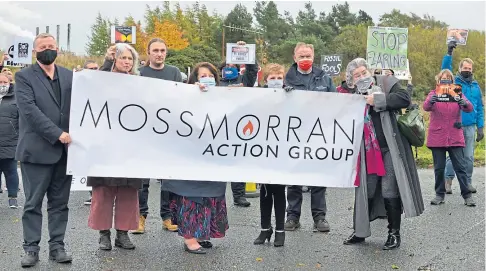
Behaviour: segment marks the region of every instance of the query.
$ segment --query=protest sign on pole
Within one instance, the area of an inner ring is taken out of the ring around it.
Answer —
[[[112,44],[117,43],[121,43],[136,44],[136,26],[111,26],[111,42]]]
[[[448,29],[447,34],[446,42],[447,44],[452,41],[455,41],[457,45],[466,45],[469,31],[466,29]]]
[[[254,44],[239,45],[235,43],[227,43],[226,48],[226,63],[237,64],[255,64],[256,52],[256,45]]]
[[[360,95],[346,95],[335,93],[304,91],[286,92],[282,89],[212,87],[206,92],[201,92],[198,86],[150,78],[88,70],[74,73],[72,92],[70,122],[70,134],[73,140],[69,147],[67,175],[82,176],[199,180],[226,182],[251,182],[334,187],[353,187],[356,174],[356,166],[363,130],[365,101]]]
[[[408,43],[408,28],[380,27],[368,26],[367,47],[367,61],[371,68],[376,68],[398,70],[406,70],[406,66]]]
[[[409,66],[409,62],[407,58],[406,63],[406,69],[404,70],[399,70],[395,71],[394,69],[394,76],[400,80],[409,80],[410,73]]]
[[[341,75],[340,74],[342,65],[342,56],[340,55],[322,55],[321,58],[321,67],[325,74],[332,77]]]

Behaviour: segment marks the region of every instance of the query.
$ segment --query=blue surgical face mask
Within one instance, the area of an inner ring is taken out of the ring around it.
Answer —
[[[216,86],[216,82],[214,77],[203,77],[199,79],[199,83],[203,84],[207,86]]]
[[[452,84],[453,83],[452,80],[446,79],[441,79],[440,82],[440,84],[445,85]]]
[[[238,70],[236,67],[225,67],[223,70],[223,78],[227,79],[228,80],[232,80],[238,78],[239,75]]]
[[[271,79],[269,80],[268,80],[267,84],[268,88],[283,88],[284,83],[282,79]]]

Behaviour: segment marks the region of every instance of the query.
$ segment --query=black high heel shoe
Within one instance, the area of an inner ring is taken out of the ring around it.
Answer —
[[[206,251],[202,249],[202,247],[199,248],[194,250],[189,249],[189,248],[185,243],[184,245],[184,249],[185,251],[190,253],[193,254],[206,254]]]
[[[264,244],[266,239],[269,243],[271,238],[271,237],[273,233],[273,229],[271,228],[268,230],[261,230],[260,235],[255,239],[254,244],[257,245]]]
[[[285,240],[285,231],[280,231],[282,232],[276,231],[275,234],[274,245],[275,247],[279,247],[284,246]]]
[[[345,245],[352,245],[362,243],[365,241],[365,238],[358,237],[354,234],[356,233],[354,232],[342,243]]]

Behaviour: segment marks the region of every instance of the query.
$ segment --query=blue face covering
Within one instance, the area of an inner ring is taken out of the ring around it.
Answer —
[[[448,84],[452,84],[452,80],[442,79],[441,81],[440,79],[440,84],[447,85]]]
[[[225,67],[223,70],[223,78],[227,79],[228,80],[233,80],[237,78],[238,78],[239,74],[237,68],[235,67]]]
[[[199,79],[199,83],[203,84],[207,86],[216,86],[216,82],[214,77],[204,77]]]

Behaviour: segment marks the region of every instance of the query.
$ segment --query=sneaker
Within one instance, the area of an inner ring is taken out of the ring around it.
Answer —
[[[476,204],[473,198],[471,197],[464,199],[465,205],[471,207],[475,207],[476,205]]]
[[[170,219],[165,219],[167,220],[163,220],[163,229],[173,232],[179,231],[178,230],[178,226],[173,224],[172,225],[172,220]]]
[[[299,221],[298,220],[294,220],[290,219],[285,223],[284,228],[287,231],[294,231],[299,228],[301,226]]]
[[[13,209],[17,209],[19,207],[18,204],[17,199],[15,198],[9,198],[8,203],[10,208]]]
[[[320,219],[314,223],[314,227],[317,231],[322,232],[328,232],[330,231],[330,227],[328,223],[325,219]]]
[[[446,178],[445,182],[446,194],[452,194],[452,179],[448,178]]]
[[[431,201],[431,205],[439,205],[444,203],[445,201],[443,200],[445,199],[439,196],[437,196],[432,200]]]
[[[145,230],[145,226],[146,218],[144,216],[140,216],[139,221],[139,226],[137,230],[130,232],[133,234],[144,234]]]
[[[468,186],[468,190],[472,193],[476,193],[477,191],[475,187],[473,187],[470,183]]]
[[[236,206],[245,207],[249,207],[251,205],[250,201],[249,203],[245,197],[239,197],[241,198],[236,198],[234,201],[234,205]]]
[[[91,198],[89,199],[85,201],[84,200],[84,205],[91,205]]]

